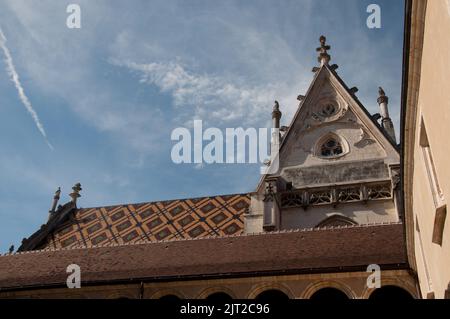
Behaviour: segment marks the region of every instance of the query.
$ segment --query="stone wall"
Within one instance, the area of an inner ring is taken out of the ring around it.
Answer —
[[[448,35],[450,28],[450,3],[446,0],[412,0],[410,45],[407,58],[409,64],[406,94],[404,144],[404,170],[405,206],[408,250],[411,265],[417,269],[422,296],[426,298],[444,298],[450,290],[450,219],[446,214],[446,208],[450,193],[450,174],[448,138],[450,134],[450,90],[448,90],[448,75],[450,71],[450,39]],[[436,235],[440,235],[443,241],[436,241]]]
[[[56,288],[51,289],[26,290],[11,292],[0,292],[0,298],[110,298],[114,299],[121,298],[137,299],[141,298],[152,299],[157,299],[167,295],[173,295],[180,298],[195,299],[202,299],[216,292],[225,292],[234,299],[253,299],[263,292],[272,289],[279,290],[292,299],[308,299],[315,292],[323,288],[335,288],[343,292],[351,299],[368,298],[374,290],[367,287],[367,279],[370,273],[366,272],[344,272],[340,273],[332,273],[257,277],[199,280],[143,283],[142,287],[140,283],[132,284],[87,286],[79,289]],[[417,297],[414,280],[406,270],[390,270],[381,272],[381,286],[392,285],[402,288],[414,297]]]
[[[283,171],[282,175],[285,180],[293,183],[296,188],[300,188],[306,186],[314,186],[318,184],[329,184],[347,182],[354,182],[375,179],[384,179],[389,178],[388,166],[381,160],[373,160],[371,161],[363,161],[351,162],[335,163],[327,165],[322,165],[294,168],[290,168]]]

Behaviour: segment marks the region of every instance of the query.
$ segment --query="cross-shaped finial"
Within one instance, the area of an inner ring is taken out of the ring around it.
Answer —
[[[326,52],[332,48],[328,45],[326,45],[326,37],[322,35],[319,39],[321,46],[316,49],[317,52],[319,52],[318,61],[321,65],[328,64],[331,58],[329,54]]]

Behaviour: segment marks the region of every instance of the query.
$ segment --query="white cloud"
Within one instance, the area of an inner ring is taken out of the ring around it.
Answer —
[[[288,113],[292,113],[296,104],[295,89],[300,81],[291,86],[285,83],[270,83],[263,85],[256,86],[245,85],[241,79],[236,79],[237,84],[224,77],[206,74],[197,74],[188,70],[179,62],[156,62],[144,64],[126,61],[122,62],[115,59],[110,60],[113,65],[124,67],[139,72],[140,82],[156,86],[163,92],[172,95],[174,106],[183,112],[179,113],[185,117],[181,121],[189,122],[193,117],[217,125],[227,125],[237,121],[241,125],[260,125],[270,119],[271,105],[275,99],[279,99],[288,106]]]
[[[9,75],[17,90],[19,98],[26,109],[30,114],[36,126],[41,134],[44,138],[47,144],[52,151],[54,149],[48,140],[45,130],[38,116],[26,94],[20,81],[19,76],[15,68],[12,57],[8,48],[6,45],[7,40],[4,34],[2,29],[0,27],[0,46],[2,49],[5,56],[6,68]]]

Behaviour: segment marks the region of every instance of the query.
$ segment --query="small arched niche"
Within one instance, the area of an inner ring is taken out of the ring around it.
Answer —
[[[358,225],[355,221],[348,217],[341,215],[333,215],[318,223],[315,227],[317,228],[326,227],[332,227],[347,226]]]
[[[314,148],[314,153],[317,157],[325,159],[333,159],[341,157],[349,153],[349,146],[346,140],[338,135],[334,133],[330,132],[321,137],[317,142]]]

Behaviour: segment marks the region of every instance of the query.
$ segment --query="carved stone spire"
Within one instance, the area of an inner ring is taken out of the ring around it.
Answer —
[[[377,101],[380,107],[381,123],[381,125],[385,131],[389,136],[394,143],[396,143],[396,138],[393,123],[389,115],[388,104],[389,99],[388,98],[385,92],[380,86],[378,92],[379,93],[379,97],[378,97]]]
[[[59,186],[55,193],[53,199],[52,205],[50,210],[51,214],[53,212],[55,212],[59,199],[60,199],[61,189]]]
[[[331,58],[327,51],[330,50],[331,47],[328,45],[326,45],[326,37],[322,35],[319,40],[321,46],[316,49],[317,52],[319,52],[318,61],[320,64],[322,66],[329,63],[329,62]]]
[[[59,186],[55,193],[53,198],[52,205],[49,211],[49,215],[48,218],[50,219],[52,215],[53,214],[55,213],[58,202],[60,198],[61,189]]]
[[[377,101],[379,105],[383,103],[388,103],[388,98],[385,93],[385,91],[381,88],[383,87],[379,87],[378,94],[379,92],[379,96],[377,100]]]
[[[279,109],[279,104],[276,100],[273,109],[272,116],[273,124],[273,128],[280,128],[280,121],[282,114],[280,110]]]
[[[73,191],[73,192],[68,195],[72,198],[72,201],[75,205],[76,203],[78,198],[82,196],[78,193],[82,190],[81,185],[79,182],[72,187]]]

